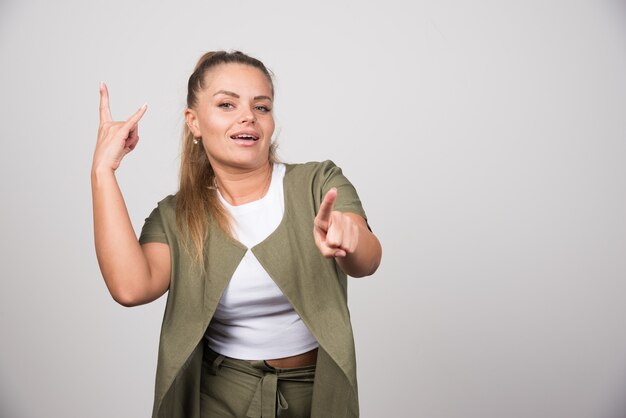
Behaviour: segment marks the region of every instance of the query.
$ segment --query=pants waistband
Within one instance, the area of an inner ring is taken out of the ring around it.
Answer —
[[[207,364],[211,373],[217,376],[221,367],[226,367],[239,372],[258,377],[259,381],[246,416],[250,418],[275,418],[283,410],[288,408],[287,401],[280,392],[278,386],[278,381],[304,382],[313,383],[315,375],[315,365],[284,369],[271,367],[263,360],[243,360],[226,357],[210,349],[207,344],[204,348],[204,360]]]

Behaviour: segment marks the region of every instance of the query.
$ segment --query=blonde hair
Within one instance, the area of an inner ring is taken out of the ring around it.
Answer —
[[[192,259],[204,268],[204,245],[208,236],[210,223],[215,222],[223,231],[232,236],[230,221],[230,217],[218,198],[215,186],[215,173],[203,147],[193,143],[194,137],[188,126],[184,124],[182,139],[181,160],[179,178],[179,189],[176,200],[176,220],[179,231],[186,239],[182,240],[184,248],[192,255]],[[212,69],[220,65],[234,63],[248,65],[261,71],[267,78],[274,95],[274,89],[271,74],[262,62],[241,52],[212,51],[204,54],[197,63],[188,81],[187,102],[187,108],[194,108],[197,104],[197,95],[205,86],[205,76]],[[272,164],[277,161],[276,154],[276,146],[274,142],[269,149],[269,163]]]

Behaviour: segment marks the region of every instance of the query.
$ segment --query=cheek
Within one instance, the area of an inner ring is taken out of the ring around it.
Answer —
[[[267,121],[265,128],[265,130],[271,134],[273,134],[273,133],[275,129],[275,123],[273,118]]]
[[[207,134],[213,135],[221,132],[225,130],[226,125],[225,121],[221,118],[216,116],[209,116],[204,118],[202,122],[202,130]]]

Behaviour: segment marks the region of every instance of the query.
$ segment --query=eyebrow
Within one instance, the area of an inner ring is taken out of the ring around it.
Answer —
[[[231,91],[223,90],[219,90],[212,96],[218,96],[216,95],[222,94],[230,96],[235,98],[239,98],[241,97],[237,94]],[[264,95],[254,96],[254,100],[267,100],[272,101],[272,98]]]

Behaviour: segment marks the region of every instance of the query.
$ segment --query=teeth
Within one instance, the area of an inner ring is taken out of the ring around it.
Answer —
[[[233,136],[233,138],[240,139],[249,139],[256,140],[257,138],[257,137],[250,135],[246,134],[243,134],[239,135]]]

